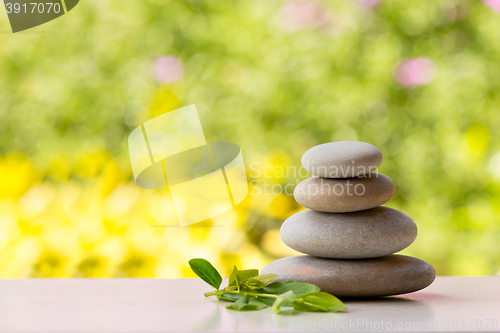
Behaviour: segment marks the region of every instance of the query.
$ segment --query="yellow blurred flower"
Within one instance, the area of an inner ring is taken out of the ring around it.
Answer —
[[[466,144],[467,153],[469,157],[476,161],[482,156],[488,147],[490,142],[490,134],[487,128],[483,124],[477,123],[470,126],[467,130],[465,134]]]
[[[2,184],[0,187],[0,198],[10,198],[17,199],[41,177],[27,158],[19,154],[11,153],[4,157],[0,156],[0,177]]]
[[[180,100],[174,92],[172,92],[170,88],[166,86],[162,86],[157,92],[155,96],[155,100],[154,105],[149,108],[150,116],[152,118],[173,110],[177,109],[180,104]]]

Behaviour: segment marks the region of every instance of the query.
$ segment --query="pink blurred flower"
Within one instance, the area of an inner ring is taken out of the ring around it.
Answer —
[[[300,30],[307,27],[316,28],[324,25],[329,22],[329,17],[325,13],[323,8],[317,3],[312,1],[306,2],[290,2],[281,8],[281,20],[283,29],[291,32]]]
[[[434,63],[431,59],[423,57],[408,59],[403,60],[397,67],[394,74],[395,80],[402,85],[408,87],[415,87],[428,84],[434,80],[436,76],[436,67]]]
[[[167,84],[174,83],[181,79],[184,73],[184,68],[182,60],[177,57],[173,56],[164,56],[157,58],[153,64],[152,73],[153,78],[158,82]]]
[[[375,7],[382,1],[380,0],[357,0],[358,3],[362,6],[368,9],[370,9]]]
[[[491,8],[494,12],[499,13],[500,13],[500,0],[482,0],[484,4]]]

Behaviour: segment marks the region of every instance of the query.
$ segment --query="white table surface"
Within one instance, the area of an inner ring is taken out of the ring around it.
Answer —
[[[349,310],[344,313],[305,313],[297,312],[287,315],[271,315],[268,309],[250,312],[237,312],[224,309],[228,303],[205,298],[202,293],[213,289],[199,279],[34,279],[0,280],[0,332],[170,332],[199,331],[240,331],[244,332],[301,331],[500,331],[500,276],[486,277],[438,277],[432,285],[421,291],[394,297],[371,300],[350,300],[345,302]]]

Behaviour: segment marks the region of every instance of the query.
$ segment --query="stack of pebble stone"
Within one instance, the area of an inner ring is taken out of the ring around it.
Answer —
[[[287,246],[308,255],[283,258],[270,263],[262,270],[263,274],[274,273],[278,275],[277,281],[290,280],[315,284],[323,290],[339,297],[364,297],[393,295],[417,291],[430,285],[435,280],[435,269],[425,261],[407,256],[393,254],[409,246],[417,237],[417,227],[413,220],[402,212],[386,207],[380,206],[392,198],[395,192],[395,185],[389,177],[373,171],[379,167],[383,159],[381,151],[376,147],[368,143],[353,141],[343,141],[324,144],[312,148],[303,155],[302,163],[306,170],[316,176],[305,180],[296,186],[294,196],[297,202],[309,209],[296,213],[284,222],[280,231],[281,238]]]

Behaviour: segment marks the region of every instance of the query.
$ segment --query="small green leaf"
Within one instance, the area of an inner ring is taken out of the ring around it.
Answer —
[[[246,270],[239,270],[239,272],[238,276],[241,282],[243,282],[247,280],[247,279],[251,277],[258,276],[259,274],[259,273],[258,269],[248,269]]]
[[[257,299],[266,304],[270,306],[272,306],[274,303],[276,299],[277,298],[263,297],[257,296]]]
[[[212,264],[206,260],[201,258],[190,259],[188,263],[193,271],[193,272],[203,280],[218,290],[222,282],[222,278],[218,271],[214,268]]]
[[[255,292],[269,293],[267,294],[282,294],[288,291],[293,291],[296,296],[302,295],[308,293],[315,292],[319,292],[320,288],[312,284],[295,282],[296,281],[281,281],[277,282],[274,282]]]
[[[244,296],[240,298],[235,302],[234,303],[227,306],[225,307],[228,309],[239,311],[241,308],[248,304],[248,295],[244,295]]]
[[[239,290],[239,282],[237,278],[237,276],[238,270],[236,266],[234,266],[233,270],[229,277],[228,285],[229,286],[224,289],[228,290]],[[228,287],[233,287],[231,286],[235,286],[235,288],[230,288]]]
[[[259,275],[258,274],[258,270],[256,269],[240,270],[239,271],[235,265],[233,271],[229,277],[229,281],[228,285],[229,287],[234,286],[238,287],[234,290],[238,290],[240,286],[241,287],[243,283],[251,277]],[[225,288],[228,290],[230,289]]]
[[[227,309],[239,311],[250,311],[259,310],[264,308],[268,306],[267,305],[256,298],[256,297],[245,295],[237,300],[236,302],[225,307],[227,308]]]
[[[295,300],[295,296],[294,292],[290,290],[278,296],[272,306],[270,312],[275,314],[279,314],[280,312],[280,305],[284,302],[289,301],[287,302],[292,302]]]
[[[271,294],[275,294],[277,295],[282,294],[290,290],[297,296],[312,292],[316,292],[321,289],[315,285],[306,283],[301,283],[293,281],[280,281],[278,282],[274,282],[261,289],[255,291],[255,292]],[[288,301],[281,306],[293,306]]]
[[[223,295],[218,295],[217,298],[219,300],[224,300],[234,302],[238,300],[239,298],[243,297],[243,294],[221,294]]]
[[[335,312],[347,310],[347,307],[336,297],[330,294],[323,292],[313,292],[305,294],[296,297],[292,304],[295,310],[306,312]]]
[[[267,304],[261,301],[257,298],[253,296],[250,296],[249,299],[249,305],[254,305],[258,307],[258,309],[262,309],[267,307]]]
[[[266,274],[264,275],[260,275],[248,278],[248,279],[244,284],[247,289],[252,290],[260,289],[262,288],[271,281],[278,276],[275,274]]]

